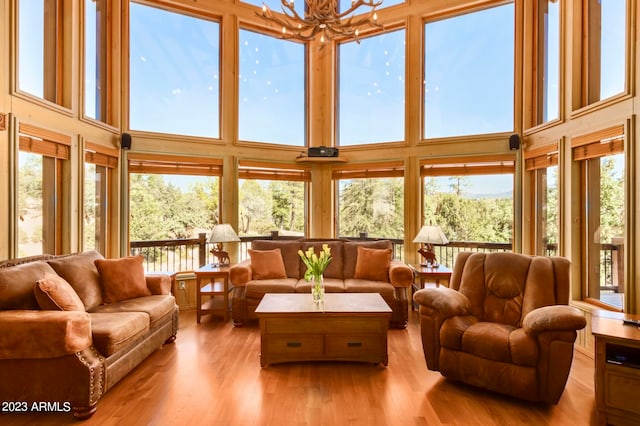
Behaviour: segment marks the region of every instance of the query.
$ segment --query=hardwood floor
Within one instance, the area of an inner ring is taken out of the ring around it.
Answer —
[[[439,373],[427,371],[421,346],[417,312],[410,312],[410,326],[405,330],[390,330],[388,334],[389,350],[389,366],[337,362],[281,364],[260,368],[260,344],[259,329],[256,323],[238,329],[220,319],[205,317],[200,325],[196,325],[195,310],[181,313],[181,327],[175,344],[169,344],[153,354],[102,398],[93,417],[81,423],[74,421],[70,413],[27,415],[0,415],[0,425],[58,425],[62,424],[109,425],[333,425],[588,425],[595,424],[594,360],[576,350],[570,377],[565,391],[557,407],[531,404],[469,387],[442,378]]]

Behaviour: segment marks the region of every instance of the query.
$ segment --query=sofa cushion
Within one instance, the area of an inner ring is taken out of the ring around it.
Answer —
[[[343,252],[344,271],[343,275],[345,279],[354,278],[357,259],[357,248],[362,247],[378,249],[392,249],[392,243],[388,240],[379,240],[377,241],[348,241],[344,243]]]
[[[336,293],[345,292],[344,280],[335,278],[326,278],[326,276],[323,280],[326,293]],[[297,283],[295,289],[295,293],[311,293],[311,289],[314,283],[313,281],[309,281],[309,282],[304,279],[300,279]]]
[[[143,257],[139,254],[138,256],[128,257],[117,259],[99,259],[95,260],[95,264],[98,269],[103,288],[105,303],[113,303],[138,297],[147,296],[152,295],[146,284],[143,266]]]
[[[354,278],[368,280],[389,282],[389,267],[391,259],[391,249],[377,249],[362,247],[357,247],[357,258]]]
[[[40,309],[34,293],[34,287],[37,281],[45,276],[46,273],[56,274],[55,272],[48,264],[43,261],[32,262],[0,269],[0,310],[21,309]]]
[[[151,296],[141,297],[103,305],[94,308],[91,313],[135,312],[146,312],[149,316],[151,330],[155,327],[156,323],[161,320],[169,314],[172,314],[176,306],[174,297],[169,295],[153,295]]]
[[[321,239],[317,241],[303,241],[300,245],[302,251],[305,252],[312,246],[315,252],[318,256],[322,250],[323,244],[327,244],[330,250],[331,260],[324,272],[323,276],[326,278],[344,279],[343,248],[344,242],[336,240],[335,241],[329,240],[322,241]],[[307,268],[299,257],[301,277],[302,279]]]
[[[107,357],[133,344],[143,338],[150,328],[149,315],[143,312],[111,312],[109,313],[90,313],[93,344],[98,351],[103,355]]]
[[[265,293],[294,293],[298,279],[288,278],[283,279],[253,280],[248,282],[245,287],[246,288],[245,293],[247,299],[256,299],[260,300]]]
[[[352,293],[378,293],[386,300],[393,300],[395,297],[395,288],[390,283],[386,282],[367,280],[351,278],[344,280],[344,286],[345,292]]]
[[[289,278],[301,278],[304,271],[300,269],[300,260],[298,255],[298,251],[300,248],[300,240],[257,240],[252,242],[252,249],[259,250],[270,250],[278,248],[281,250],[282,257],[285,265],[286,275]]]
[[[281,251],[279,248],[269,250],[261,250],[249,249],[248,252],[251,259],[252,277],[257,280],[287,278],[287,275]]]
[[[60,257],[46,261],[56,272],[60,276],[66,280],[71,285],[82,301],[86,310],[89,310],[103,303],[102,296],[102,291],[99,274],[96,265],[93,263],[98,259],[103,259],[102,255],[96,251],[88,251],[86,252]]]
[[[35,296],[39,306],[43,310],[81,311],[85,311],[85,307],[78,295],[67,281],[63,278],[56,274],[50,273],[45,273],[45,276],[38,281],[34,287]]]

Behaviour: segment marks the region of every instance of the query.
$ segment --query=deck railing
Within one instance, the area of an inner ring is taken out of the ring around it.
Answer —
[[[208,263],[214,262],[214,256],[210,253],[211,245],[207,242],[206,233],[200,233],[197,238],[187,239],[144,241],[131,241],[130,246],[130,255],[136,255],[141,254],[144,258],[144,266],[146,271],[167,271],[183,273],[191,272]],[[623,292],[622,255],[622,244],[600,244],[600,253],[601,291],[618,292]],[[435,246],[436,255],[440,263],[452,267],[458,253],[462,251],[485,252],[507,252],[512,251],[512,243],[472,242],[452,241],[444,246]],[[248,259],[248,250],[254,240],[272,240],[299,239],[299,236],[280,235],[275,231],[269,235],[261,236],[241,237],[239,256],[240,260]],[[400,239],[388,239],[392,242],[394,258],[404,261],[404,241]],[[373,241],[377,238],[370,238],[365,232],[356,237],[339,237],[346,239],[360,241]],[[548,244],[546,248],[546,254],[550,256],[557,255],[557,244]]]

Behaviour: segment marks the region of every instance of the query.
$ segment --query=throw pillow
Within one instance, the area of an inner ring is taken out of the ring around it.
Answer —
[[[119,301],[132,299],[138,297],[149,296],[151,293],[146,284],[143,265],[143,257],[139,254],[138,256],[128,257],[117,259],[99,259],[95,260],[95,264],[99,272],[103,288],[104,300],[105,303],[114,303]]]
[[[373,249],[362,247],[357,247],[357,258],[354,278],[360,279],[389,282],[389,271],[392,249]]]
[[[78,311],[85,311],[84,305],[72,286],[63,278],[55,274],[49,273],[45,273],[44,277],[38,280],[34,288],[34,293],[40,309],[45,310]]]
[[[257,280],[264,279],[278,279],[287,278],[285,267],[280,248],[278,248],[271,250],[259,250],[249,249],[248,251],[251,261],[252,277]]]

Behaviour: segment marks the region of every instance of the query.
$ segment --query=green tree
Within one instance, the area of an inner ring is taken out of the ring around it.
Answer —
[[[616,170],[616,159],[621,160],[623,155],[620,153],[617,159],[612,156],[600,158],[600,242],[611,242],[611,237],[620,237],[624,236],[624,176],[621,170]]]
[[[272,219],[275,229],[296,232],[304,232],[304,183],[293,181],[270,181],[269,185],[269,189],[272,195]]]
[[[272,222],[269,216],[271,211],[271,198],[270,191],[265,190],[259,180],[249,179],[241,180],[240,189],[240,217],[239,232],[244,235],[260,235],[272,231]]]
[[[357,236],[362,232],[366,232],[372,237],[397,238],[403,238],[403,215],[404,201],[403,178],[364,178],[341,181],[339,208],[339,232],[341,236]]]

